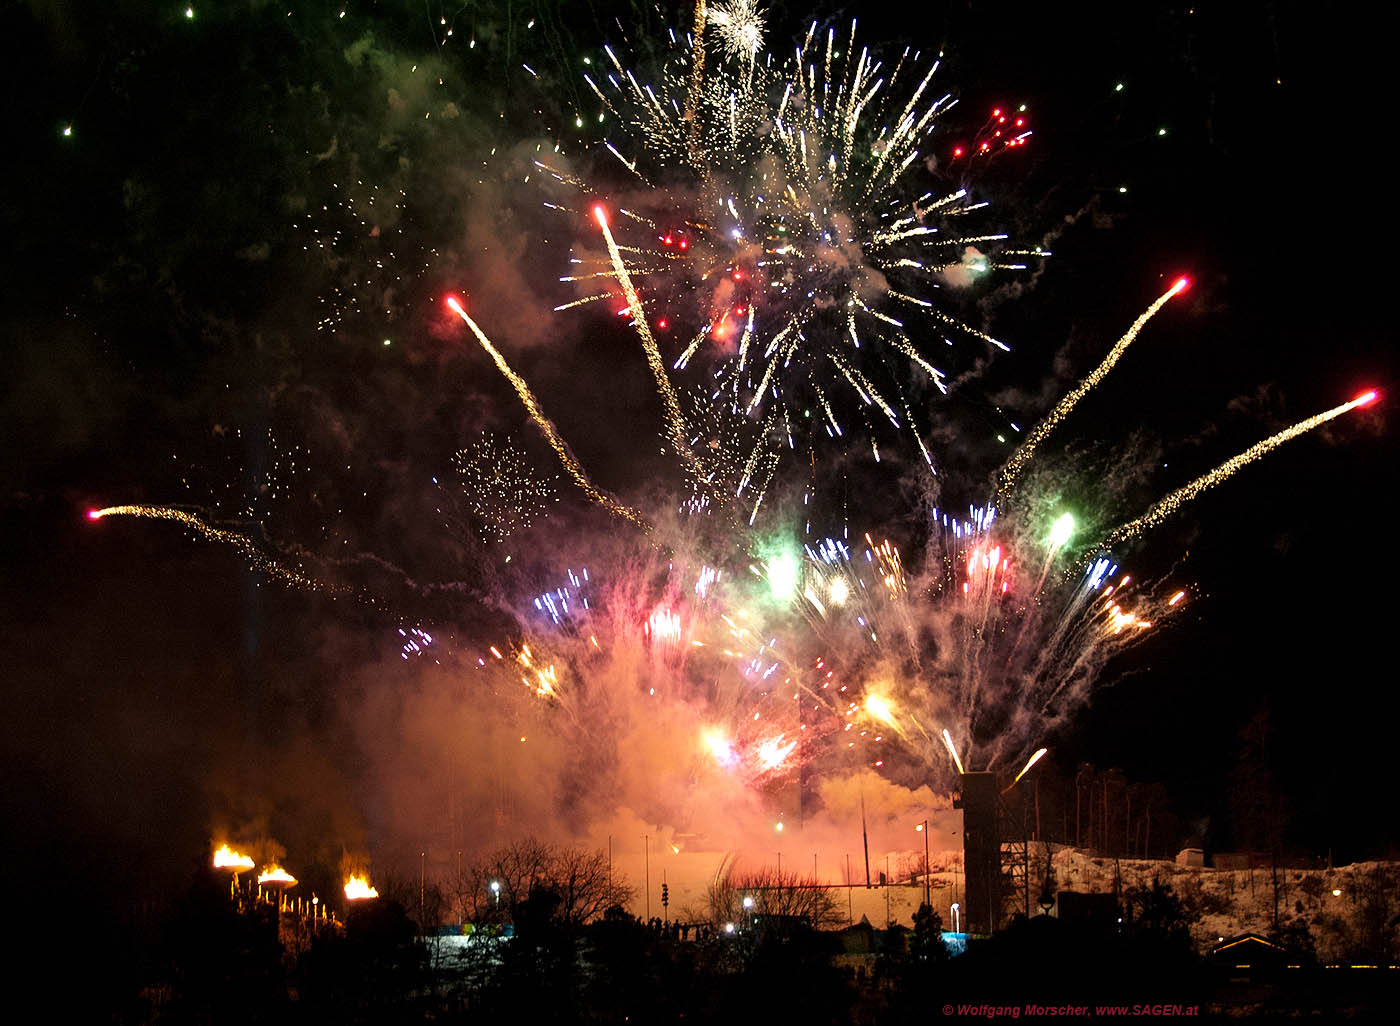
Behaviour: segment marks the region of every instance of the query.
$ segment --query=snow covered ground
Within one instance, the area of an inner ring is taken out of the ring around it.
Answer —
[[[1116,880],[1121,888],[1149,886],[1158,878],[1183,900],[1187,912],[1197,919],[1191,930],[1194,943],[1202,953],[1223,939],[1249,932],[1266,935],[1274,928],[1276,902],[1279,928],[1295,923],[1307,926],[1322,962],[1349,962],[1375,943],[1377,930],[1394,932],[1393,920],[1400,911],[1400,863],[1367,862],[1329,869],[1278,868],[1276,876],[1271,866],[1235,870],[1180,866],[1165,860],[1099,858],[1077,849],[1053,846],[1051,859],[1057,890],[1113,894]],[[1044,874],[1045,852],[1043,847],[1032,847],[1031,866],[1033,912],[1036,889]]]

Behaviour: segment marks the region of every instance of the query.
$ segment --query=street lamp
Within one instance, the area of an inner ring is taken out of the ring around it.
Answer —
[[[953,917],[954,933],[960,933],[960,926],[959,917],[960,907],[959,903],[955,902],[951,906],[951,910]]]
[[[495,906],[499,909],[499,904],[501,885],[499,881],[493,881],[490,884],[490,889],[493,893],[495,900]]]

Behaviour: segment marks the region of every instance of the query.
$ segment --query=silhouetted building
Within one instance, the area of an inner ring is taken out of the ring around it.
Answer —
[[[1259,935],[1247,933],[1221,942],[1211,949],[1208,957],[1212,963],[1225,968],[1254,970],[1280,968],[1290,963],[1290,954],[1286,948]]]
[[[963,810],[965,893],[964,923],[966,932],[973,934],[989,934],[998,924],[1001,905],[1001,839],[999,819],[999,792],[996,774],[988,772],[967,773],[962,776],[962,794],[955,802],[955,807]]]

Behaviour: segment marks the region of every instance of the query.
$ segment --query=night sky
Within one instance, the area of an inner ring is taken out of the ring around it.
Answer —
[[[4,822],[10,879],[43,881],[39,901],[64,915],[132,924],[143,906],[182,882],[219,831],[267,833],[304,860],[332,866],[347,847],[391,858],[403,820],[365,797],[384,759],[362,729],[376,687],[411,688],[399,664],[397,628],[411,622],[482,640],[507,621],[490,600],[502,549],[445,526],[440,510],[453,452],[488,431],[515,439],[550,476],[560,472],[507,386],[441,302],[462,293],[600,484],[633,502],[655,502],[676,480],[657,443],[661,408],[627,327],[589,311],[554,313],[571,239],[520,172],[557,143],[589,176],[627,185],[600,146],[582,73],[605,41],[639,50],[690,13],[630,3],[280,4],[118,3],[9,4],[0,17],[10,145],[4,171],[6,377],[0,393],[5,639]],[[1028,104],[1032,143],[965,176],[1000,231],[1055,251],[1041,271],[1003,277],[963,294],[959,313],[1012,345],[995,361],[969,349],[930,437],[946,507],[982,501],[1010,423],[1033,424],[1179,273],[1193,278],[1055,440],[1090,468],[1114,445],[1141,455],[1136,480],[1114,494],[1141,507],[1277,429],[1378,387],[1383,401],[1290,444],[1203,497],[1131,550],[1133,565],[1195,583],[1183,616],[1111,666],[1095,699],[1051,746],[1060,773],[1085,761],[1166,785],[1183,823],[1228,843],[1226,783],[1241,756],[1240,729],[1267,711],[1266,767],[1287,804],[1289,848],[1346,859],[1386,854],[1398,839],[1378,797],[1389,784],[1393,545],[1384,541],[1396,462],[1386,186],[1379,168],[1388,125],[1359,27],[1325,22],[1314,7],[1252,3],[1035,5],[1012,17],[999,4],[769,5],[773,49],[817,19],[843,27],[857,10],[866,44],[944,50],[943,84],[961,97],[946,131],[970,135],[993,105]],[[270,582],[237,553],[155,520],[85,520],[89,507],[170,502],[244,525],[268,550],[388,599],[382,604]],[[895,458],[886,470],[852,466],[845,509],[852,522],[913,544],[920,530],[903,504],[914,462]],[[554,532],[531,536],[535,559],[570,563],[563,537],[607,523],[562,480]],[[1089,503],[1101,488],[1087,472],[1068,487]],[[429,824],[437,807],[426,793],[416,811]],[[479,841],[499,824],[462,826]]]

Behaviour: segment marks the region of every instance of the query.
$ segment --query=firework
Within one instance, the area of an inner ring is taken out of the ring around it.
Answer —
[[[594,216],[602,231],[617,278],[623,290],[660,394],[663,400],[671,442],[678,457],[684,461],[692,471],[704,475],[704,470],[688,442],[686,427],[675,391],[668,377],[655,340],[646,322],[646,316],[609,227],[606,213],[601,206],[594,206]]]
[[[721,42],[727,57],[731,59],[745,59],[753,63],[762,49],[765,29],[764,13],[756,0],[731,0],[726,4],[720,4],[708,12],[707,27],[714,29]]]
[[[544,478],[530,467],[524,453],[508,441],[485,436],[454,454],[453,462],[463,494],[472,513],[496,540],[502,541],[530,525],[558,500],[554,484],[558,477]]]
[[[204,539],[232,546],[246,558],[250,567],[290,586],[313,590],[344,591],[341,587],[326,584],[310,576],[299,567],[291,567],[267,554],[246,534],[213,525],[194,514],[173,507],[152,505],[118,505],[88,511],[87,517],[91,522],[114,516],[123,516],[171,521],[188,528]]]
[[[1042,747],[1034,752],[1020,771],[1016,775],[1012,782],[1013,785],[1021,779],[1043,756],[1047,754],[1048,749]]]
[[[808,37],[786,61],[762,51],[763,11],[751,0],[696,6],[695,31],[651,86],[615,58],[593,90],[627,126],[627,137],[607,146],[637,183],[635,194],[604,196],[581,179],[541,162],[557,185],[587,195],[588,202],[554,209],[589,225],[569,281],[591,292],[563,307],[605,301],[636,330],[663,408],[661,435],[686,473],[685,496],[667,496],[656,522],[597,488],[527,386],[456,298],[446,300],[508,381],[572,480],[597,504],[647,531],[557,540],[558,548],[502,572],[489,596],[469,613],[490,612],[465,640],[467,612],[448,626],[400,618],[395,645],[427,682],[438,665],[476,717],[604,773],[634,748],[660,749],[673,777],[703,788],[729,778],[770,798],[817,775],[884,768],[891,748],[920,781],[951,782],[953,771],[1020,768],[1019,781],[1047,752],[1037,744],[1087,700],[1110,660],[1182,609],[1189,592],[1175,582],[1134,580],[1109,552],[1284,441],[1375,398],[1373,392],[1259,443],[1086,549],[1078,538],[1100,513],[1064,510],[1027,472],[1056,428],[1109,373],[1151,318],[1187,285],[1183,278],[1156,300],[1002,467],[991,501],[956,513],[934,508],[907,560],[894,541],[827,524],[776,499],[767,507],[783,532],[751,530],[784,452],[802,452],[816,486],[816,438],[849,452],[859,424],[879,459],[878,427],[933,468],[913,402],[946,387],[930,349],[960,341],[1007,348],[972,325],[959,323],[934,296],[1023,255],[1003,248],[1004,235],[957,229],[980,205],[954,184],[932,189],[931,132],[953,102],[932,88],[938,63],[908,50],[888,64],[856,44],[855,32]],[[488,534],[503,540],[546,512],[556,495],[512,444],[484,437],[453,457],[465,502]],[[269,557],[247,535],[173,507],[128,505],[91,511],[93,520],[115,515],[169,520],[242,552],[253,566],[296,587],[317,586],[307,572]],[[996,109],[962,160],[1020,148],[1029,130]],[[744,518],[666,516],[664,505],[698,514],[743,498]],[[366,875],[346,880],[347,899],[375,897]],[[229,866],[252,869],[252,860],[226,849]]]
[[[1290,440],[1308,432],[1354,409],[1367,406],[1378,398],[1376,391],[1368,391],[1357,398],[1299,422],[1259,442],[1221,464],[1214,469],[1157,501],[1147,512],[1110,532],[1103,540],[1102,546],[1108,548],[1141,535],[1145,531],[1157,526],[1203,492],[1224,482],[1237,472]]]
[[[527,383],[511,369],[503,357],[455,297],[450,297],[446,304],[466,323],[503,375],[510,381],[530,416],[545,435],[548,442],[569,474],[590,499],[613,514],[645,528],[647,524],[641,514],[598,490],[593,484],[582,467],[572,454],[554,426],[544,415]]]
[[[608,109],[628,127],[634,158],[607,141],[606,147],[648,189],[616,210],[615,225],[596,213],[606,237],[607,259],[585,258],[567,281],[614,281],[622,293],[664,401],[672,445],[686,435],[652,324],[684,340],[674,371],[701,360],[732,405],[764,423],[751,447],[771,452],[811,445],[819,432],[838,440],[848,431],[838,392],[857,396],[857,416],[870,432],[876,418],[912,436],[930,469],[933,463],[912,413],[911,388],[944,388],[944,373],[922,346],[963,336],[1004,349],[1005,345],[945,312],[931,297],[935,289],[1008,264],[975,248],[1004,241],[1004,234],[958,232],[956,223],[978,207],[961,187],[939,192],[916,184],[937,118],[954,104],[930,89],[938,63],[908,49],[889,66],[855,43],[855,24],[841,46],[830,31],[824,41],[808,37],[785,61],[759,52],[764,22],[758,5],[746,1],[697,8],[695,35],[675,48],[656,85],[642,82],[609,47],[606,80],[586,82]],[[540,166],[566,187],[592,193],[589,184],[542,161]],[[708,480],[706,452],[681,449],[678,454],[697,475]],[[720,60],[706,64],[704,40],[707,29],[724,43]],[[612,238],[625,225],[625,243]],[[575,303],[609,296],[596,292]]]
[[[1058,402],[1049,415],[1034,428],[1016,452],[999,473],[999,494],[1003,495],[1011,490],[1019,475],[1033,459],[1039,445],[1069,414],[1083,397],[1104,379],[1151,318],[1173,297],[1188,288],[1189,280],[1183,277],[1174,282],[1170,289],[1150,305],[1115,344],[1101,363]]]
[[[959,775],[963,775],[965,771],[956,747],[947,729],[946,728],[941,731],[941,737],[946,749],[951,757]]]

